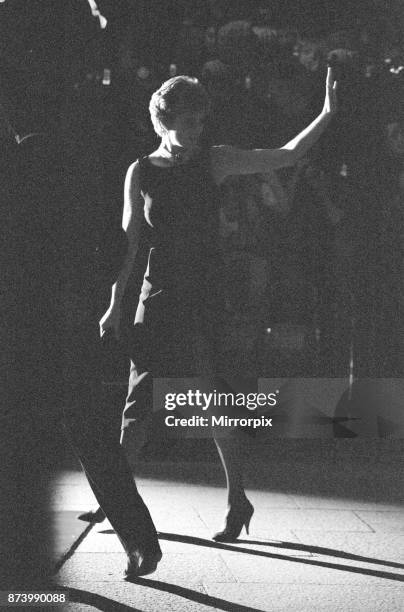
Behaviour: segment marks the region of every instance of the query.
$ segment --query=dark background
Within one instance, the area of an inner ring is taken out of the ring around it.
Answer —
[[[0,191],[3,275],[2,280],[1,372],[4,391],[1,419],[0,486],[8,494],[2,497],[1,550],[15,552],[3,565],[19,587],[46,553],[46,477],[60,451],[59,410],[66,403],[69,365],[91,377],[97,351],[92,344],[100,316],[107,306],[114,269],[119,268],[119,238],[123,180],[127,165],[156,146],[147,109],[151,93],[174,72],[198,75],[212,93],[214,108],[205,136],[209,143],[224,142],[246,147],[279,146],[303,128],[321,110],[327,59],[338,48],[339,111],[336,119],[307,161],[286,213],[265,204],[260,177],[230,182],[222,193],[223,229],[228,325],[223,331],[224,360],[249,376],[402,376],[402,339],[403,157],[389,146],[388,127],[402,121],[403,42],[404,20],[401,1],[216,1],[98,0],[99,13],[107,19],[107,28],[86,0],[7,0],[0,4]],[[115,352],[105,357],[103,379],[116,382],[126,378],[127,360]],[[127,325],[132,319],[144,265],[142,258],[127,293]],[[33,131],[42,134],[17,145],[17,140]],[[291,175],[278,176],[284,190],[290,186]],[[333,219],[334,210],[342,212],[342,221]],[[118,416],[122,398],[113,400]]]

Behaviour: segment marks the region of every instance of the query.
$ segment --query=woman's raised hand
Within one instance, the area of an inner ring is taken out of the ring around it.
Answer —
[[[109,330],[113,330],[114,336],[116,340],[120,340],[120,329],[121,315],[121,311],[120,307],[116,306],[110,306],[99,322],[100,332],[101,338]]]
[[[324,102],[323,113],[328,114],[335,114],[337,110],[337,81],[334,80],[333,71],[332,67],[328,67],[326,82],[326,93]]]

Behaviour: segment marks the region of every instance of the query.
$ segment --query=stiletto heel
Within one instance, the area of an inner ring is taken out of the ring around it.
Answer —
[[[241,505],[236,507],[232,506],[227,515],[225,528],[222,531],[215,534],[212,539],[219,542],[231,542],[237,540],[244,526],[248,535],[249,533],[249,527],[252,516],[254,512],[254,509],[251,503],[246,499]]]
[[[245,520],[244,527],[245,525],[246,534],[249,535],[249,527],[252,516],[254,510],[252,510],[251,514],[247,520]]]

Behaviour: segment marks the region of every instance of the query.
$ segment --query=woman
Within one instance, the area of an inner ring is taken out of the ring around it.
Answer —
[[[126,445],[132,428],[151,419],[152,376],[157,377],[207,377],[219,384],[220,364],[214,362],[217,351],[215,347],[216,330],[224,313],[217,273],[219,262],[217,243],[218,215],[216,191],[227,176],[267,172],[295,164],[319,138],[336,109],[336,85],[330,68],[327,77],[325,102],[321,114],[301,133],[280,149],[243,150],[230,146],[202,147],[200,143],[204,122],[209,109],[209,102],[203,86],[194,78],[179,76],[166,81],[153,95],[150,104],[151,119],[161,142],[156,151],[132,164],[127,171],[122,225],[127,235],[129,247],[127,256],[118,278],[112,289],[110,307],[100,321],[101,336],[112,329],[116,339],[120,337],[121,305],[126,285],[134,267],[144,217],[150,228],[152,246],[135,319],[135,328],[138,334],[136,365],[132,362],[127,401],[124,412],[121,444]],[[247,530],[254,509],[245,494],[242,483],[242,468],[246,449],[245,434],[236,428],[229,437],[215,439],[226,474],[228,493],[228,510],[224,529],[213,537],[218,541],[234,541],[244,525]]]

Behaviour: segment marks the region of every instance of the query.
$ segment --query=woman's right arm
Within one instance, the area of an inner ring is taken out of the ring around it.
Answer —
[[[121,305],[127,283],[130,276],[133,270],[136,256],[138,250],[140,233],[143,216],[143,199],[140,192],[139,169],[139,164],[137,160],[129,168],[126,175],[124,187],[124,206],[123,211],[122,226],[126,234],[128,242],[128,250],[123,265],[116,281],[112,288],[111,300],[109,308],[100,321],[100,331],[101,337],[108,329],[113,328],[115,337],[119,340],[119,332],[121,316]]]

